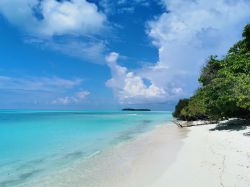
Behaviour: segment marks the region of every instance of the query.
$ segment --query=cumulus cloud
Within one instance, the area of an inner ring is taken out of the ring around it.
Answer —
[[[63,53],[70,56],[90,61],[90,62],[103,61],[103,55],[105,48],[104,42],[98,38],[100,31],[106,30],[106,16],[100,11],[98,9],[96,5],[86,0],[25,0],[0,0],[0,14],[4,17],[13,25],[19,28],[26,34],[25,42],[39,47],[52,49],[52,50]]]
[[[19,26],[36,35],[49,36],[68,34],[73,34],[82,35],[88,33],[92,33],[97,31],[102,28],[106,18],[105,15],[98,11],[96,5],[85,0],[58,1],[56,0],[10,0],[0,0],[0,13],[6,18],[13,24]]]
[[[58,105],[62,104],[64,105],[73,104],[77,104],[83,102],[86,97],[91,93],[87,91],[79,91],[81,92],[77,92],[72,96],[67,96],[58,98],[52,101],[52,104],[60,104]]]
[[[153,44],[159,48],[159,60],[156,64],[144,67],[137,72],[142,76],[152,80],[156,86],[165,88],[171,95],[178,95],[184,91],[186,95],[190,95],[198,86],[197,78],[201,68],[209,55],[215,55],[213,54],[223,55],[233,43],[240,39],[242,30],[245,24],[249,22],[250,18],[250,1],[242,0],[219,0],[215,1],[207,0],[200,0],[196,1],[192,0],[162,0],[163,4],[165,5],[166,11],[155,20],[149,22],[148,34],[151,39],[152,37]]]
[[[220,56],[224,55],[231,45],[241,38],[241,32],[245,24],[249,22],[250,18],[250,1],[242,0],[220,0],[213,2],[209,0],[162,0],[162,3],[165,8],[165,12],[153,21],[148,22],[147,34],[151,38],[154,45],[158,48],[159,58],[158,62],[146,65],[139,69],[128,71],[128,69],[117,64],[117,60],[119,56],[117,53],[111,53],[106,59],[111,70],[113,78],[107,81],[107,86],[113,88],[115,95],[124,103],[159,101],[175,100],[181,97],[186,97],[191,95],[198,86],[197,80],[200,70],[210,55],[216,54]]]
[[[119,100],[120,103],[134,104],[151,102],[157,100],[161,100],[165,98],[166,93],[164,89],[156,86],[149,80],[147,81],[149,81],[148,85],[146,84],[144,79],[138,75],[133,72],[127,71],[129,70],[125,67],[118,65],[117,62],[119,55],[118,53],[112,52],[106,58],[107,63],[111,70],[112,78],[106,82],[106,85],[114,90],[114,93]]]

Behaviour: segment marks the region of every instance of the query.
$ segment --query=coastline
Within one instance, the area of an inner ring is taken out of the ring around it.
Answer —
[[[140,186],[147,187],[176,187],[191,186],[196,187],[200,186],[207,187],[222,187],[220,186],[232,187],[236,186],[245,187],[250,186],[250,157],[249,136],[242,135],[250,131],[249,127],[240,130],[228,129],[215,130],[217,124],[200,126],[195,126],[187,128],[178,128],[174,123],[157,127],[151,131],[140,136],[133,140],[120,144],[109,150],[96,155],[87,163],[78,163],[71,167],[48,176],[21,186],[44,187],[62,187],[66,186],[75,187],[136,187]]]
[[[177,155],[183,143],[182,142],[186,136],[188,129],[181,129],[172,124],[167,123],[154,128],[154,129],[139,136],[133,140],[119,144],[110,149],[93,156],[88,162],[78,162],[68,168],[66,168],[48,176],[33,180],[28,183],[23,184],[18,186],[47,187],[52,186],[55,187],[62,187],[66,186],[75,187],[129,187],[144,186],[144,187],[152,185],[165,171],[168,166],[175,161]]]

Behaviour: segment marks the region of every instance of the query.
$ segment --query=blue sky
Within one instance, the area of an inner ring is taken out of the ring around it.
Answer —
[[[114,1],[108,0],[0,0],[0,108],[68,109],[118,109],[129,106],[136,107],[148,107],[158,110],[171,109],[179,98],[190,96],[198,86],[197,78],[201,69],[209,55],[223,55],[232,44],[241,38],[241,32],[244,25],[250,22],[250,2],[246,0],[219,0],[215,2],[204,0],[121,0]]]

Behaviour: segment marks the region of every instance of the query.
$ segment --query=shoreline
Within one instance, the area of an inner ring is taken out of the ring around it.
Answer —
[[[175,159],[182,145],[182,141],[185,137],[187,133],[188,129],[180,129],[171,123],[167,123],[156,127],[150,131],[142,134],[132,140],[117,145],[110,149],[100,153],[89,160],[89,162],[78,162],[71,166],[48,176],[37,179],[21,185],[19,186],[46,187],[52,186],[55,187],[62,187],[66,186],[77,187],[125,187],[148,186],[154,183],[155,181]]]
[[[224,187],[222,186],[231,187],[237,186],[244,187],[250,186],[250,148],[249,143],[250,137],[242,134],[249,132],[250,128],[238,130],[231,129],[221,130],[215,130],[216,124],[183,128],[179,128],[173,123],[157,127],[151,131],[141,135],[133,140],[120,144],[109,150],[103,152],[95,156],[87,163],[77,163],[71,167],[35,181],[21,185],[19,186],[46,187],[62,187],[66,186],[75,187],[136,187],[140,186],[147,187],[179,187],[188,186],[197,187],[201,186],[206,187]]]

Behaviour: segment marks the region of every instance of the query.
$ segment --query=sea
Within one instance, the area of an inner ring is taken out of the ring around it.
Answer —
[[[151,130],[160,125],[164,125],[172,119],[172,114],[168,111],[152,111],[148,112],[124,111],[79,111],[25,110],[0,110],[0,187],[7,187],[16,186],[37,178],[48,175],[61,169],[67,167],[73,163],[80,160],[88,160],[93,156],[109,148],[134,139],[139,136]]]

